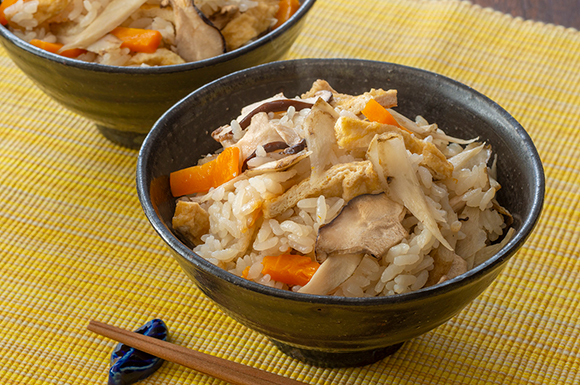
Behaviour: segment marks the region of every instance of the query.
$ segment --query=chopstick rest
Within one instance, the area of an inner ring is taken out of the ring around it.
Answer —
[[[118,343],[111,354],[111,366],[109,373],[108,385],[128,385],[143,380],[155,372],[163,363],[162,359],[134,348],[123,343]],[[168,329],[164,322],[160,319],[153,319],[134,331],[140,334],[162,340],[166,340],[168,336]]]
[[[169,342],[133,332],[91,319],[87,328],[92,331],[103,336],[110,338],[144,352],[155,356],[187,367],[228,382],[234,385],[299,385],[304,383],[248,366],[176,345]]]

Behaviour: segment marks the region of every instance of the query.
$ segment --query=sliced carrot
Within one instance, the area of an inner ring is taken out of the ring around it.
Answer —
[[[31,39],[30,44],[37,47],[50,52],[53,53],[57,53],[59,49],[63,46],[62,44],[46,42],[38,39]]]
[[[307,284],[320,266],[319,262],[313,261],[308,257],[304,256],[287,254],[283,254],[278,256],[267,256],[263,258],[262,263],[264,267],[262,270],[263,275],[269,274],[273,280],[290,285],[299,285],[303,286]]]
[[[174,172],[170,174],[170,185],[171,191],[174,197],[186,195],[201,192],[206,192],[213,187],[217,187],[239,175],[241,173],[240,150],[236,147],[229,147],[219,154],[217,158],[202,165],[191,167]]]
[[[3,0],[1,4],[0,5],[0,24],[2,25],[6,25],[8,24],[8,20],[6,18],[4,13],[5,9],[14,4],[19,0]]]
[[[63,44],[57,43],[51,43],[36,39],[30,40],[30,44],[47,51],[53,53],[59,54],[59,55],[71,58],[75,58],[84,53],[88,51],[78,48],[69,49],[59,53],[60,48],[62,48]]]
[[[370,120],[370,121],[397,126],[400,127],[398,123],[394,118],[391,113],[374,99],[371,98],[366,104],[363,110],[362,109],[362,114]]]
[[[414,134],[411,131],[401,126],[387,109],[385,108],[374,99],[371,98],[365,106],[365,108],[361,111],[364,116],[371,121],[395,126],[411,134]]]
[[[243,270],[242,275],[242,277],[246,279],[248,278],[249,270],[250,270],[250,266],[248,266]]]
[[[152,53],[156,51],[162,40],[162,36],[160,32],[156,30],[151,30],[134,28],[118,27],[109,32],[124,42],[121,45],[122,48],[129,48],[132,52]]]
[[[277,22],[273,27],[274,29],[280,26],[284,23],[299,9],[300,5],[299,0],[280,0],[279,5],[278,11],[276,16]]]

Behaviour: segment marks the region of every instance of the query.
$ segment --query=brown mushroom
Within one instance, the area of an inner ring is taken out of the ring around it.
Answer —
[[[292,105],[297,111],[307,108],[312,108],[316,100],[320,98],[328,102],[332,97],[332,93],[328,91],[322,91],[314,95],[316,96],[307,100],[291,99],[277,99],[269,101],[259,105],[251,111],[239,121],[239,126],[243,129],[247,128],[249,125],[253,116],[261,112],[279,112],[286,111]]]
[[[359,253],[372,255],[376,257],[381,257],[393,246],[409,235],[401,223],[405,213],[405,208],[387,197],[384,193],[374,195],[368,194],[359,196],[351,200],[343,209],[339,215],[326,225],[320,228],[316,242],[315,249],[317,260],[322,263],[329,255]]]
[[[189,62],[197,61],[217,56],[226,52],[226,47],[224,38],[220,31],[203,14],[194,4],[193,0],[170,0],[175,16],[176,40],[176,46],[178,54],[185,60]]]
[[[282,155],[295,155],[299,153],[305,149],[307,141],[303,140],[293,146],[289,146],[286,142],[282,141],[271,142],[263,145],[263,147],[266,153],[269,153],[281,150],[283,151],[278,152]],[[244,161],[242,165],[242,173],[248,168],[248,161],[256,157],[256,151],[255,151],[247,157]]]
[[[311,152],[304,150],[295,154],[288,155],[280,159],[268,162],[254,168],[245,170],[244,173],[249,177],[269,172],[284,171],[297,164],[301,161],[310,156]]]

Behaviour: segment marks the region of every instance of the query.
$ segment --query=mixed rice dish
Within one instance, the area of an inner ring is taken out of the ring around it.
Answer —
[[[222,145],[221,149],[200,159],[199,164],[170,174],[170,185],[177,202],[172,226],[199,256],[232,273],[263,285],[301,293],[355,297],[386,296],[414,291],[449,280],[486,261],[507,243],[513,234],[510,213],[494,199],[498,189],[496,159],[489,145],[473,139],[465,140],[448,136],[436,124],[418,116],[412,120],[395,111],[398,91],[376,89],[354,96],[338,93],[325,80],[316,80],[308,92],[291,99],[279,94],[243,108],[238,118],[214,131],[211,136]]]
[[[300,6],[299,0],[2,0],[0,7],[0,22],[18,37],[31,44],[54,53],[84,61],[116,66],[153,66],[178,64],[197,61],[217,56],[243,46],[276,28],[291,17]]]

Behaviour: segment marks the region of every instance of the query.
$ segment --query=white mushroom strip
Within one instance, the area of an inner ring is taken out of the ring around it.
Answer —
[[[402,201],[404,205],[414,216],[418,218],[429,231],[446,247],[452,251],[452,248],[443,236],[440,231],[432,210],[429,208],[415,172],[409,160],[402,136],[394,133],[385,133],[387,134],[376,135],[370,144],[367,154],[377,172],[383,175],[383,182],[388,178],[392,178],[388,186],[384,186],[399,200]]]
[[[433,124],[432,125],[422,126],[419,125],[415,122],[403,115],[392,109],[387,109],[400,126],[412,132],[422,138],[427,137],[425,136],[431,135],[437,130],[437,126]]]
[[[376,134],[393,133],[400,135],[403,139],[406,148],[413,153],[423,155],[423,159],[420,164],[431,170],[436,179],[442,179],[449,178],[453,171],[453,165],[449,163],[441,151],[433,144],[419,139],[405,131],[395,126],[375,122],[371,122],[343,116],[338,119],[335,125],[335,131],[338,145],[342,148],[353,152],[354,156],[362,157]]]
[[[474,260],[474,267],[479,265],[483,263],[497,253],[510,241],[513,236],[515,232],[514,228],[509,228],[503,240],[499,243],[487,246],[475,253]]]
[[[325,172],[322,177],[317,180],[308,178],[293,186],[283,194],[273,199],[264,202],[263,208],[264,218],[273,218],[293,207],[302,199],[323,195],[326,197],[342,197],[346,202],[357,196],[372,193],[378,193],[382,190],[378,175],[369,161],[362,161],[335,165]]]
[[[467,149],[452,157],[447,160],[453,165],[455,169],[459,169],[464,168],[466,163],[475,156],[479,154],[484,147],[484,144],[480,144],[482,145],[469,149]]]
[[[195,6],[192,0],[169,0],[174,11],[176,34],[176,43],[177,53],[185,60],[191,62],[197,61],[217,56],[226,52],[225,41],[221,33]]]
[[[340,214],[329,223],[320,228],[316,242],[315,250],[317,262],[322,262],[328,257],[335,254],[359,253],[368,254],[378,258],[386,254],[391,247],[401,242],[408,234],[401,222],[405,214],[405,208],[382,193],[374,195],[365,194],[352,199],[343,209]]]
[[[388,110],[395,119],[399,125],[423,138],[424,138],[430,135],[434,138],[456,143],[461,144],[468,144],[476,141],[478,138],[467,140],[457,138],[446,135],[443,131],[439,130],[437,124],[424,125],[420,125],[401,114],[396,111],[390,109]]]
[[[513,223],[513,217],[510,212],[498,203],[495,198],[493,199],[492,200],[492,207],[500,214],[504,217],[505,223],[507,227],[511,227]]]
[[[283,141],[277,132],[270,123],[267,113],[261,112],[252,117],[251,123],[246,130],[243,137],[234,145],[240,149],[241,155],[241,159],[247,159],[255,151],[258,146],[268,143],[275,142],[279,142]]]
[[[299,125],[295,126],[294,125],[290,127],[284,124],[276,123],[271,122],[273,127],[280,136],[288,145],[293,146],[300,143],[303,140],[301,128]]]
[[[311,179],[319,179],[323,174],[327,166],[333,163],[333,157],[337,157],[338,147],[335,136],[334,125],[339,116],[337,112],[326,102],[322,99],[318,99],[312,108],[310,113],[305,120],[303,125],[306,136],[307,148],[314,153],[310,156],[311,164]]]
[[[365,254],[337,254],[328,257],[321,265],[307,284],[298,290],[299,293],[313,294],[318,295],[325,295],[331,293],[352,275],[362,260]]]
[[[58,51],[60,52],[74,48],[86,48],[120,25],[125,20],[134,12],[142,6],[148,0],[114,0],[106,6],[106,7],[98,17],[80,33],[69,37],[64,41],[65,45]]]

